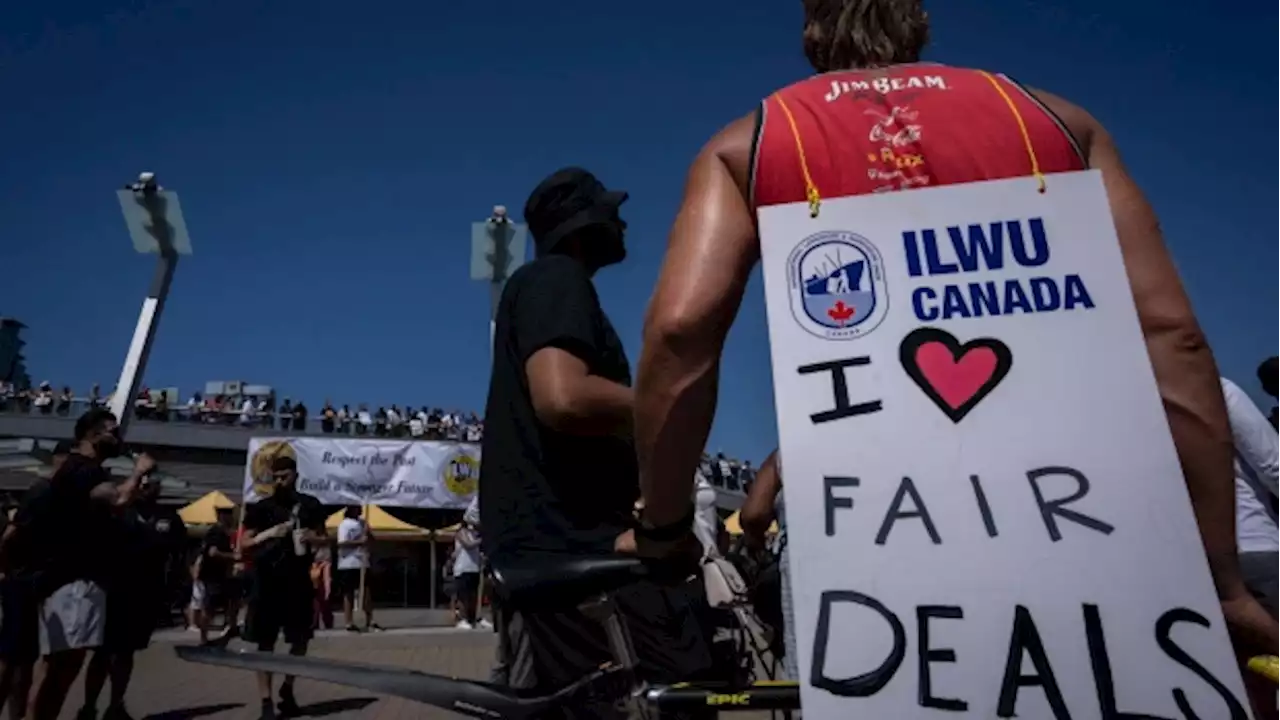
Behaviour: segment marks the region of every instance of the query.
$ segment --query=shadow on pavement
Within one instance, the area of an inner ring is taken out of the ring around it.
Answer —
[[[296,717],[322,717],[349,711],[356,711],[361,710],[377,701],[377,698],[367,697],[356,697],[352,698],[342,698],[301,705]]]
[[[227,711],[243,708],[244,703],[224,703],[218,704],[185,708],[148,715],[142,720],[190,720]]]

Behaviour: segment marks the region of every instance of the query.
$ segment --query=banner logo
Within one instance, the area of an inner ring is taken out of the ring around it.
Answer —
[[[443,481],[449,492],[456,496],[468,496],[474,494],[477,488],[479,471],[479,464],[477,460],[465,453],[459,452],[450,457],[443,465],[441,471]]]
[[[262,444],[253,455],[250,461],[250,471],[253,484],[253,492],[259,497],[269,496],[274,492],[275,486],[272,471],[272,465],[277,457],[287,457],[297,461],[297,453],[288,440],[271,440]]]

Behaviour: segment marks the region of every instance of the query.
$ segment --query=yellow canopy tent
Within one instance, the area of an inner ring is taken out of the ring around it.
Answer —
[[[736,536],[741,535],[743,531],[740,524],[739,512],[735,512],[724,520],[724,526],[729,535]],[[776,521],[769,526],[768,535],[773,535],[779,533],[779,527]]]
[[[179,516],[187,526],[212,525],[216,523],[217,509],[232,509],[237,505],[224,494],[216,490],[207,494],[188,505],[178,510]]]
[[[394,537],[403,539],[420,537],[425,538],[429,535],[428,531],[399,519],[376,506],[369,506],[364,516],[366,522],[370,530],[375,536]],[[345,510],[340,510],[332,515],[326,520],[325,527],[331,531],[335,531],[345,516]]]

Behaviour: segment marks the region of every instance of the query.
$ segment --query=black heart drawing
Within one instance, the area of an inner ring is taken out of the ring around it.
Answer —
[[[978,338],[962,344],[951,334],[938,328],[922,327],[911,332],[901,341],[899,357],[904,370],[913,381],[954,423],[958,423],[1004,379],[1012,367],[1012,353],[1006,344],[994,338]]]

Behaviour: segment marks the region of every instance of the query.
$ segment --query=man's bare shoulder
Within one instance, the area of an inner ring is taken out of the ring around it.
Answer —
[[[706,144],[700,154],[700,159],[716,159],[725,163],[739,188],[745,195],[748,189],[751,161],[751,155],[758,124],[758,109],[731,122],[714,135]]]
[[[1099,122],[1083,108],[1061,97],[1037,88],[1026,88],[1030,93],[1065,124],[1069,131],[1086,153],[1096,140],[1101,138],[1105,132]]]

